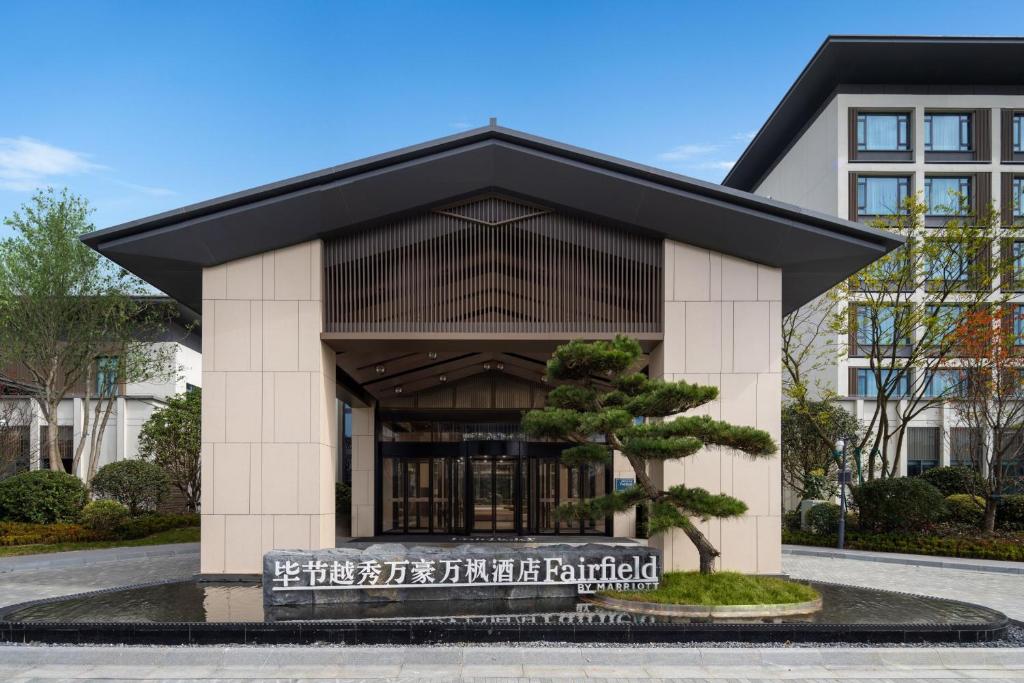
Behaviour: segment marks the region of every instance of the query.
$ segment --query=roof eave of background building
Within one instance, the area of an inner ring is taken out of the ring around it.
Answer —
[[[880,85],[889,84],[912,85],[1021,85],[1020,64],[1024,63],[1024,37],[959,36],[835,35],[827,37],[798,76],[724,179],[722,185],[753,192],[807,123],[840,85]],[[995,57],[1011,50],[1017,57],[1010,59]]]

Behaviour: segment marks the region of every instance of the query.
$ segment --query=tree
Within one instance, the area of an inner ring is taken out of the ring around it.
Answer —
[[[139,437],[139,450],[142,457],[152,460],[166,471],[172,483],[184,495],[189,511],[195,512],[198,508],[200,494],[201,402],[201,390],[197,389],[171,397],[166,406],[154,412],[143,426]]]
[[[58,407],[65,398],[80,393],[84,400],[84,417],[80,438],[73,453],[76,471],[87,446],[95,457],[117,395],[116,387],[122,383],[154,381],[174,375],[171,351],[166,345],[146,343],[160,338],[174,309],[168,303],[142,297],[147,291],[142,282],[104,259],[81,243],[78,237],[94,228],[87,218],[91,212],[87,200],[66,191],[38,191],[32,199],[3,222],[16,233],[0,243],[0,373],[16,373],[22,382],[32,387],[32,396],[47,424],[47,442],[41,449],[53,470],[64,471],[58,444]],[[94,475],[99,457],[91,458],[85,477],[87,481]]]
[[[783,484],[799,494],[802,499],[828,498],[835,495],[838,486],[835,475],[838,465],[834,453],[834,443],[840,439],[854,443],[860,432],[860,424],[854,416],[831,398],[818,401],[809,401],[801,405],[791,402],[784,404],[782,412],[781,447],[782,474]]]
[[[533,436],[559,439],[577,444],[562,451],[561,461],[569,467],[610,463],[614,450],[623,454],[635,472],[637,485],[626,491],[560,506],[557,513],[563,519],[598,519],[645,504],[650,507],[649,526],[651,535],[680,528],[697,548],[701,573],[709,574],[720,553],[691,520],[738,517],[747,510],[745,503],[733,497],[679,484],[664,490],[655,485],[646,468],[649,462],[686,458],[711,445],[735,449],[756,458],[773,454],[777,447],[768,433],[749,427],[739,427],[703,416],[675,416],[712,401],[719,395],[716,387],[651,379],[634,369],[643,351],[635,340],[619,335],[614,341],[574,342],[558,347],[547,364],[547,377],[561,384],[548,394],[546,408],[528,412],[523,418],[523,429]]]
[[[928,208],[915,197],[908,198],[893,216],[874,221],[871,225],[906,237],[906,245],[880,258],[835,289],[822,301],[820,314],[784,324],[783,362],[786,372],[787,395],[807,414],[813,393],[804,365],[815,361],[807,348],[821,348],[821,321],[828,320],[833,339],[849,339],[846,352],[864,372],[857,378],[864,386],[850,386],[850,395],[864,395],[868,400],[863,429],[851,446],[854,454],[867,453],[866,478],[897,476],[901,472],[900,458],[909,422],[926,410],[946,401],[949,395],[934,379],[955,355],[953,332],[963,313],[985,303],[1003,300],[991,267],[991,247],[999,235],[997,215],[990,205],[974,211],[963,197],[951,196],[948,206]],[[824,446],[831,447],[826,433],[818,432]],[[784,334],[787,327],[803,334]],[[936,226],[937,213],[944,214]]]
[[[1018,331],[1022,319],[1005,312],[999,305],[989,304],[977,308],[965,315],[956,332],[956,342],[961,358],[956,368],[947,371],[950,375],[949,382],[955,386],[956,398],[953,403],[958,426],[971,430],[967,453],[973,467],[981,474],[977,491],[968,492],[984,499],[983,529],[987,532],[995,531],[998,498],[1021,480],[1012,466],[1018,458],[1024,457],[1024,355],[1021,344],[1024,338]]]

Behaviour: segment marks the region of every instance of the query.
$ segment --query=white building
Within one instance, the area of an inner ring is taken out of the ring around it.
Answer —
[[[951,189],[966,194],[975,208],[994,202],[1004,226],[1020,222],[1024,179],[1024,71],[1024,39],[832,36],[827,38],[727,176],[725,185],[864,223],[885,212],[877,204],[894,205],[912,192],[936,205]],[[953,427],[955,412],[948,403],[930,408],[910,421],[901,459],[901,473],[914,474],[934,466],[970,462],[964,451],[969,435]],[[874,413],[867,359],[845,351],[855,345],[835,334],[824,341],[834,361],[817,371],[815,385],[838,393],[853,413],[863,418]],[[1010,262],[1015,270],[1024,263],[1024,242],[1010,240],[994,245],[993,263]],[[1011,301],[1024,303],[1024,282],[1000,283],[1004,293],[1012,293]]]
[[[142,426],[155,410],[165,405],[168,397],[201,386],[201,332],[198,315],[179,304],[177,317],[158,344],[168,347],[169,376],[158,382],[117,384],[114,403],[99,446],[97,468],[111,462],[138,457],[138,438]],[[44,444],[48,425],[35,401],[27,397],[23,378],[5,380],[0,375],[0,431],[5,438],[0,439],[0,448],[8,450],[0,455],[0,476],[28,469],[47,469]],[[74,449],[81,439],[85,416],[84,392],[75,392],[60,403],[58,414],[60,449],[65,468],[71,472]],[[94,456],[87,446],[74,473],[83,478]],[[91,395],[97,396],[99,386],[93,388]],[[103,382],[102,377],[98,376],[92,381]]]

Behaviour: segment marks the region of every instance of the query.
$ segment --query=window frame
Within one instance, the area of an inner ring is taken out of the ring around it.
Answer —
[[[851,387],[847,387],[849,395],[854,397],[866,399],[877,399],[879,386],[875,386],[875,394],[868,394],[861,391],[862,377],[865,388],[869,380],[873,382],[875,378],[873,369],[869,367],[851,367]],[[901,393],[894,394],[888,398],[898,400],[910,396],[911,390],[913,370],[911,369],[904,373],[900,381]],[[900,368],[885,368],[883,372],[891,372]],[[852,393],[848,390],[853,389]]]
[[[872,219],[898,216],[909,214],[903,204],[914,192],[912,174],[856,174],[855,179],[856,186],[854,194],[856,198],[856,215],[858,219]],[[866,213],[868,180],[882,180],[884,179],[896,180],[897,184],[897,195],[898,213]]]
[[[945,220],[953,218],[963,218],[972,214],[976,201],[976,178],[974,174],[951,175],[947,174],[930,174],[925,176],[924,185],[924,200],[927,207],[926,218],[937,218]],[[954,180],[959,181],[960,193],[966,196],[967,204],[964,212],[950,213],[933,213],[932,192],[932,182],[936,180]],[[966,192],[962,191],[966,186]]]
[[[915,118],[913,109],[900,108],[896,109],[874,108],[861,109],[850,107],[848,117],[848,160],[852,162],[914,162],[914,134]],[[896,128],[897,148],[889,150],[870,150],[866,148],[866,134],[867,116],[892,117],[896,119]]]
[[[924,115],[923,129],[924,135],[924,149],[926,153],[937,153],[944,154],[951,153],[962,154],[967,153],[974,154],[976,146],[974,138],[975,123],[973,112],[966,111],[964,112],[926,111]],[[933,135],[934,121],[935,117],[947,118],[958,117],[959,135],[960,140],[958,149],[934,149]]]

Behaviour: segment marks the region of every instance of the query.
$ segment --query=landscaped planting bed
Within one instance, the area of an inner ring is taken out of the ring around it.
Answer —
[[[860,550],[942,556],[965,558],[1016,561],[1024,561],[1024,533],[1014,532],[1004,532],[986,536],[978,532],[970,534],[951,529],[939,529],[929,533],[873,533],[858,531],[846,531],[845,548]],[[782,542],[786,544],[825,547],[837,547],[837,535],[825,535],[783,529]]]

